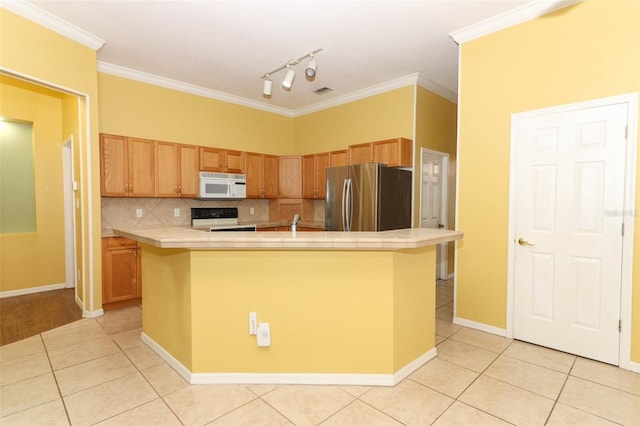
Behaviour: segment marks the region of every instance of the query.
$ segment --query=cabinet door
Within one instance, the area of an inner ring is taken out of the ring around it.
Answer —
[[[156,174],[155,193],[157,197],[176,197],[179,195],[178,186],[178,146],[174,143],[163,142],[155,141],[155,168]]]
[[[326,170],[329,166],[330,162],[329,153],[325,153],[323,154],[316,154],[315,165],[316,172],[315,187],[315,199],[325,199],[326,195]]]
[[[307,155],[302,157],[302,197],[306,199],[314,198],[315,196],[316,184],[315,180],[316,176],[316,162],[315,155]]]
[[[302,164],[301,157],[297,156],[284,156],[279,158],[279,191],[280,197],[289,198],[300,198],[302,194],[301,181]]]
[[[108,303],[131,299],[139,296],[138,283],[138,268],[139,256],[137,247],[132,248],[128,247],[119,249],[107,249],[105,255],[105,261],[103,279],[103,304]]]
[[[199,147],[195,146],[178,144],[178,190],[180,197],[191,198],[196,198],[199,193]]]
[[[373,161],[372,143],[365,143],[365,144],[361,144],[349,146],[348,151],[348,160],[350,165],[363,164]]]
[[[244,174],[244,152],[239,151],[226,150],[226,167],[225,169],[227,173],[231,173]]]
[[[128,138],[128,156],[129,196],[140,197],[151,197],[155,196],[154,186],[154,154],[155,146],[154,141],[150,140],[134,138]]]
[[[341,150],[337,151],[333,151],[329,153],[330,165],[330,167],[340,166],[344,166],[348,164],[347,151],[348,150]]]
[[[279,176],[279,157],[272,155],[263,155],[262,160],[262,171],[263,193],[262,198],[278,198]]]
[[[413,167],[413,145],[411,140],[402,138],[398,138],[390,140],[380,141],[373,143],[373,161],[385,164],[391,167],[396,167],[400,166],[407,167]]]
[[[222,149],[216,148],[200,147],[200,171],[217,172],[224,172],[225,164],[225,156],[226,152]]]
[[[128,195],[128,159],[127,142],[125,137],[104,134],[100,134],[100,139],[101,195],[107,197],[122,197]]]
[[[246,184],[246,194],[247,198],[262,198],[262,155],[255,153],[245,153],[245,162]]]

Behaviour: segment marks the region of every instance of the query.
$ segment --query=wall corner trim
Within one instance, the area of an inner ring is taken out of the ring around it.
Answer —
[[[583,0],[536,0],[514,9],[493,17],[452,32],[448,34],[457,44],[461,44],[483,36],[539,17],[552,12],[579,2]]]
[[[106,42],[84,30],[73,25],[41,9],[34,5],[23,0],[3,0],[0,4],[0,6],[10,11],[47,28],[59,34],[82,44],[94,50],[100,50]]]

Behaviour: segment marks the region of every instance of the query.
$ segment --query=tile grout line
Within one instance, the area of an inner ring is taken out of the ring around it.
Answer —
[[[66,418],[70,425],[72,424],[67,406],[61,392],[60,386],[54,369],[50,358],[49,351],[45,343],[41,333],[39,336],[41,340],[45,353],[47,357],[47,360],[51,369],[51,373],[56,386],[61,403],[65,412]]]

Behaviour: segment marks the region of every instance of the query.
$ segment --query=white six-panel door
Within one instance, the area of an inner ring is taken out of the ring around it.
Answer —
[[[619,363],[619,334],[623,216],[627,104],[616,104],[525,118],[518,122],[517,137],[515,205],[513,332],[515,338],[613,364]]]
[[[422,152],[422,177],[421,218],[421,227],[426,228],[439,228],[443,222],[441,217],[442,207],[442,156],[435,155],[427,152]]]

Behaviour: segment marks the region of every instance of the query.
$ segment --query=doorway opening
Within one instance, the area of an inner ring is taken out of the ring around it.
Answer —
[[[420,228],[444,229],[448,229],[448,184],[449,162],[449,154],[424,148],[421,148],[421,166],[420,170],[421,180],[420,203]],[[436,278],[439,280],[446,280],[451,278],[448,272],[448,244],[439,244],[436,253]]]

